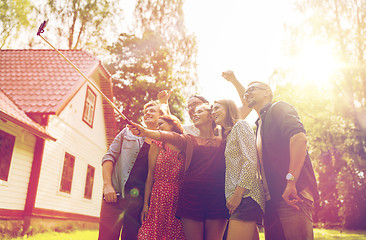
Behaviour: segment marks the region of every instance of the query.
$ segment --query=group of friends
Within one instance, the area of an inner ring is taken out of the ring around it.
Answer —
[[[102,170],[104,185],[99,230],[99,240],[118,240],[151,239],[160,240],[167,239],[208,240],[259,239],[258,225],[264,225],[265,239],[313,239],[313,225],[312,216],[313,204],[319,197],[314,173],[307,149],[307,139],[305,130],[294,107],[284,101],[273,102],[273,94],[270,86],[262,82],[251,82],[247,89],[239,82],[232,71],[226,71],[221,74],[227,81],[233,84],[241,98],[243,106],[238,108],[234,102],[227,99],[215,101],[211,107],[204,97],[197,95],[192,96],[188,99],[187,109],[193,124],[182,125],[178,119],[169,112],[168,102],[170,93],[162,90],[158,95],[158,101],[151,101],[144,106],[143,120],[146,127],[133,123],[124,128],[116,137],[102,160]],[[257,113],[256,134],[244,119],[253,108]]]

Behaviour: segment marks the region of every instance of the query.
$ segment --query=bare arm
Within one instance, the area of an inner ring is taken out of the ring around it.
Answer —
[[[298,209],[299,209],[297,205],[298,201],[302,201],[297,194],[296,186],[296,182],[299,176],[304,163],[307,152],[307,138],[305,133],[301,132],[294,135],[290,138],[290,162],[288,172],[292,174],[295,178],[295,181],[287,181],[287,185],[282,196],[286,203]]]
[[[243,106],[239,108],[240,111],[243,119],[247,117],[251,111],[252,109],[248,107],[248,105],[244,97],[245,92],[246,90],[244,86],[238,81],[233,71],[229,70],[224,72],[223,71],[222,75],[225,79],[233,84],[237,91],[241,100]]]
[[[117,200],[117,198],[115,190],[112,184],[112,180],[111,179],[113,168],[114,166],[112,161],[105,161],[102,165],[103,186],[103,191],[104,197],[107,202],[116,202]]]
[[[159,102],[162,106],[162,110],[164,113],[165,114],[171,115],[171,114],[169,106],[168,101],[172,93],[173,92],[169,91],[163,90],[164,91],[160,91],[157,96]]]
[[[305,158],[307,154],[307,138],[304,132],[301,132],[296,134],[290,138],[290,159],[289,172],[293,174],[295,177],[296,180],[299,176],[305,160]]]
[[[132,133],[136,136],[143,137],[145,137],[153,139],[160,141],[164,141],[171,144],[176,147],[181,151],[186,151],[187,145],[187,139],[184,134],[179,134],[171,132],[154,130],[148,129],[140,125],[135,123],[131,123],[131,125],[128,125],[128,127]]]
[[[153,179],[155,171],[155,166],[156,162],[159,152],[159,147],[154,143],[152,143],[150,149],[149,148],[148,161],[148,173],[147,178],[145,184],[144,204],[141,214],[141,222],[143,222],[146,220],[149,207],[150,198],[153,184]]]

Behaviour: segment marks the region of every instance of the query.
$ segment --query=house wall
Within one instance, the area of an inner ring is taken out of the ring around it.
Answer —
[[[99,217],[102,195],[102,185],[101,160],[107,149],[104,118],[102,104],[102,100],[100,94],[89,85],[97,95],[93,127],[92,129],[82,120],[87,84],[83,86],[58,116],[50,116],[49,123],[47,130],[50,134],[56,138],[56,142],[45,142],[45,150],[42,165],[40,178],[35,207],[41,209],[47,209],[70,213]],[[59,191],[65,152],[69,153],[75,157],[75,164],[72,185],[70,194]],[[89,164],[96,168],[95,170],[92,199],[88,199],[84,198],[84,194],[87,166]]]
[[[4,181],[0,180],[0,209],[17,210],[23,211],[24,209],[27,193],[28,185],[31,169],[33,158],[34,149],[36,140],[36,137],[23,128],[9,121],[5,122],[0,120],[0,129],[16,137],[9,172],[8,180]]]

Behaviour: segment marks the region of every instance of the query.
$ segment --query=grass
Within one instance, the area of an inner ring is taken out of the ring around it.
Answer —
[[[10,239],[13,240],[21,240],[25,239],[32,240],[93,240],[97,240],[98,236],[98,230],[76,230],[78,231],[73,231],[68,233],[56,232],[52,232],[40,233],[33,236],[27,236],[15,238]]]
[[[11,239],[13,240],[20,240],[24,239],[33,240],[96,240],[98,237],[98,230],[85,230],[83,231],[75,231],[68,233],[62,233],[54,232],[42,233],[27,237],[27,236],[16,238]],[[366,231],[345,231],[325,229],[314,229],[314,233],[315,239],[320,240],[338,239],[351,240],[366,240]],[[264,240],[264,235],[262,232],[259,239]]]
[[[318,240],[332,239],[336,239],[355,240],[366,240],[366,231],[344,231],[329,229],[314,229],[314,238]]]

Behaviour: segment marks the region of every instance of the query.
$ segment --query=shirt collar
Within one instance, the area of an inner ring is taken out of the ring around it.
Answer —
[[[261,116],[267,112],[270,107],[271,107],[273,103],[271,102],[267,103],[260,111],[260,114]],[[258,118],[255,123],[258,128],[260,118]]]
[[[268,103],[261,109],[260,114],[263,115],[261,114],[266,113],[273,103],[271,102]]]

